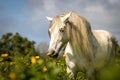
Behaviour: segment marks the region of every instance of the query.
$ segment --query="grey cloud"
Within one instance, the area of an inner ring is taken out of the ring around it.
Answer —
[[[30,8],[41,8],[42,9],[44,4],[43,1],[45,0],[27,0],[27,4],[31,6],[28,7],[33,6]]]

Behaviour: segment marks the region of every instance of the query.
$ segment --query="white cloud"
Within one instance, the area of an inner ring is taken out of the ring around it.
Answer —
[[[110,31],[114,33],[116,33],[116,32],[120,34],[120,26],[119,28],[120,22],[119,24],[120,18],[120,11],[119,7],[120,1],[118,0],[91,0],[93,1],[85,0],[75,0],[77,1],[69,0],[64,0],[66,1],[60,0],[28,0],[28,1],[27,5],[23,6],[25,9],[27,17],[25,23],[28,23],[24,26],[28,26],[26,27],[31,28],[31,30],[35,36],[36,35],[39,36],[40,40],[43,41],[49,38],[48,35],[47,31],[48,29],[49,23],[46,19],[45,16],[49,16],[52,17],[56,16],[56,15],[68,10],[68,11],[71,10],[78,12],[81,15],[88,19],[88,20],[92,25],[99,26],[98,28],[101,29],[105,29]],[[120,39],[119,37],[118,39]]]
[[[43,3],[43,5],[45,12],[52,13],[57,10],[56,8],[55,1],[49,0],[47,1],[43,0],[44,5]]]
[[[112,4],[119,3],[119,0],[110,0],[108,1]]]
[[[94,14],[94,13],[97,14],[103,13],[101,14],[105,13],[105,11],[102,5],[96,5],[98,4],[94,5],[88,6],[85,8],[85,11],[91,14],[91,13]]]

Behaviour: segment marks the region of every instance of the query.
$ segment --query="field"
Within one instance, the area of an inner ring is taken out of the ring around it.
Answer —
[[[62,59],[54,59],[49,57],[45,58],[43,58],[40,56],[39,56],[34,47],[34,42],[32,41],[30,41],[26,38],[22,38],[18,33],[15,35],[13,35],[9,33],[5,35],[0,39],[0,74],[0,80],[69,80],[68,76],[70,75],[66,73],[65,55]],[[118,53],[114,62],[109,66],[100,72],[103,72],[102,76],[101,74],[99,80],[120,80],[120,75],[119,77],[120,71],[120,57],[119,53],[120,49],[118,46],[117,51]],[[77,75],[77,79],[75,80],[87,80],[87,79],[84,73],[80,72]]]
[[[25,56],[21,55],[17,55],[13,57],[6,53],[2,54],[1,53],[0,60],[0,80],[68,80],[68,76],[69,76],[66,72],[66,66],[64,60],[65,59],[55,59],[49,58],[43,59],[39,56],[35,56],[28,54]],[[107,80],[113,80],[115,79],[110,79],[109,78],[112,76],[113,78],[115,77],[119,77],[119,73],[120,73],[118,70],[120,70],[120,64],[118,64],[118,62],[117,63],[116,66],[113,66],[108,69],[110,71],[104,71],[106,76],[101,76],[105,79],[100,79],[102,80],[106,80],[107,77]],[[80,71],[77,77],[77,80],[87,80],[85,75],[82,73]],[[12,58],[12,61],[8,61],[9,58]],[[112,71],[112,74],[108,72],[111,71]],[[119,80],[120,78],[118,79],[115,80],[117,80]],[[119,61],[118,59],[116,60]]]
[[[64,60],[65,59],[55,59],[49,58],[43,59],[39,56],[35,56],[28,54],[25,56],[21,55],[17,55],[13,57],[6,53],[2,53],[4,54],[1,54],[0,59],[0,80],[68,80],[68,75],[66,73],[66,66]],[[84,77],[85,76],[80,76],[81,80],[85,80]],[[7,60],[10,58],[12,58],[12,60],[10,61]]]

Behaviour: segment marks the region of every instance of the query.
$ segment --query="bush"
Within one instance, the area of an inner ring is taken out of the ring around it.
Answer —
[[[67,80],[68,76],[66,73],[66,66],[64,60],[57,59],[55,60],[51,58],[48,58],[44,59],[39,56],[38,55],[35,50],[34,46],[35,42],[34,41],[30,41],[26,38],[24,38],[17,33],[14,36],[12,33],[8,33],[4,35],[0,38],[0,80],[62,80]]]

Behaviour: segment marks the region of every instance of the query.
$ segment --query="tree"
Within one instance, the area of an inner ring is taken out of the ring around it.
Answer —
[[[28,39],[21,36],[19,35],[21,34],[17,33],[14,35],[11,33],[6,33],[8,34],[4,34],[0,39],[0,54],[5,53],[7,53],[12,56],[13,55],[19,54],[26,55],[28,53],[35,53],[35,49],[34,46],[35,42],[33,41],[29,41]]]

